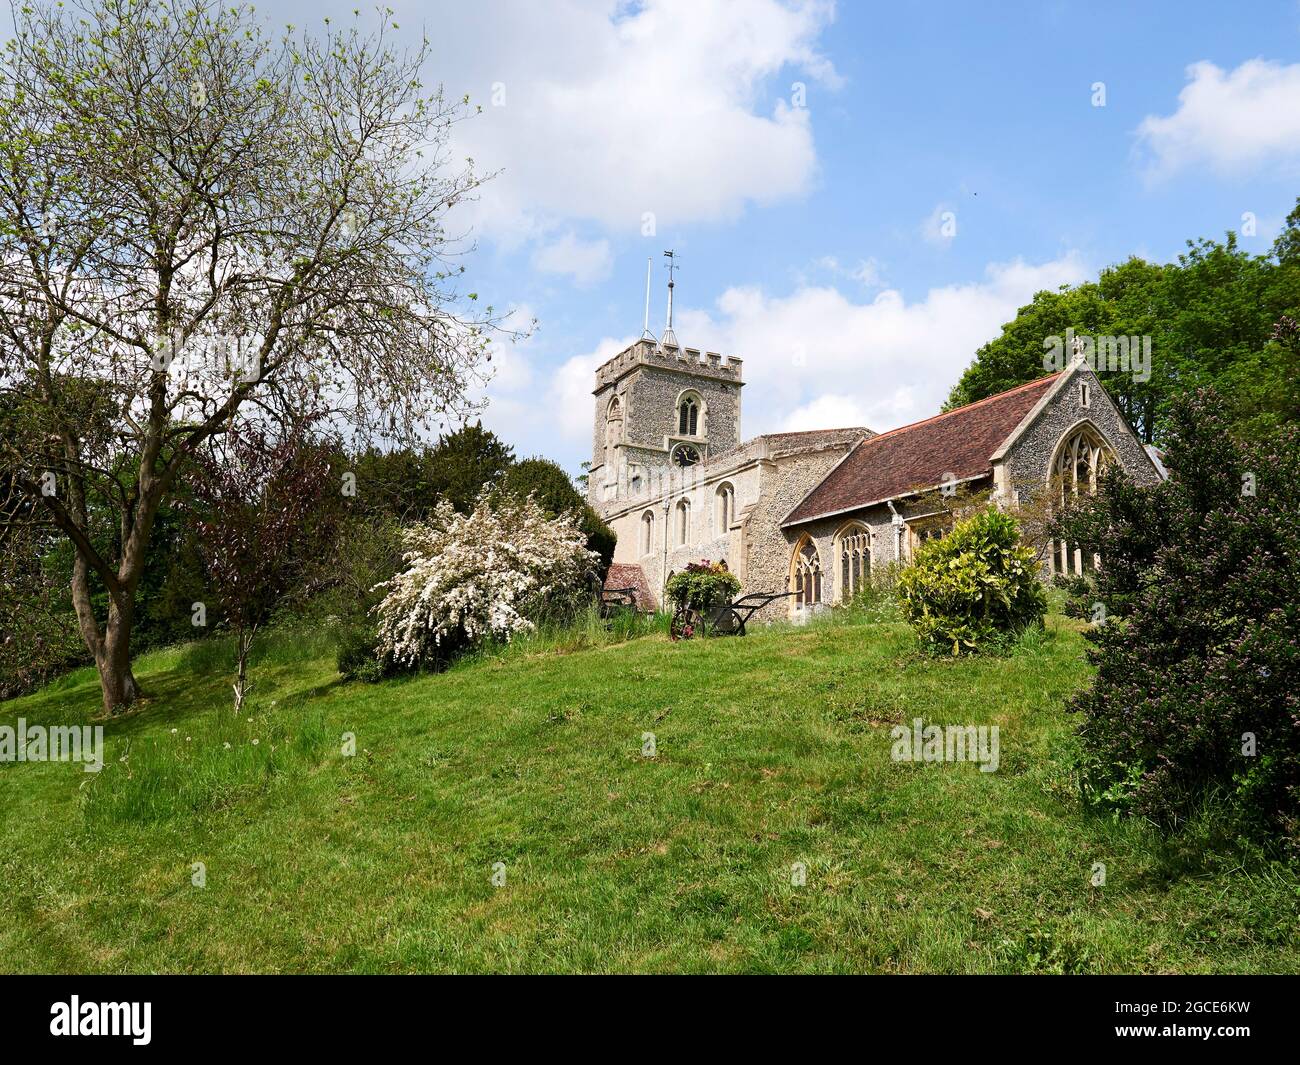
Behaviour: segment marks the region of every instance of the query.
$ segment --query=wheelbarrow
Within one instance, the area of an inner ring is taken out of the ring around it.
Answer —
[[[699,634],[719,636],[745,636],[746,624],[757,611],[777,600],[797,594],[796,592],[776,593],[751,593],[724,604],[702,611],[694,607],[684,605],[677,610],[670,625],[670,636],[674,639],[680,639]]]

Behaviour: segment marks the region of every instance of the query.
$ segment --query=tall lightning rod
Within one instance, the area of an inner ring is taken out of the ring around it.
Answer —
[[[645,308],[643,326],[643,332],[640,339],[656,342],[656,339],[649,329],[650,300],[651,292],[652,264],[652,257],[647,257],[647,270],[645,292]]]

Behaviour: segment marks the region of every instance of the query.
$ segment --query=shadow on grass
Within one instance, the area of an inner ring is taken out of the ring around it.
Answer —
[[[89,723],[104,726],[107,737],[131,737],[161,724],[179,727],[199,714],[228,713],[233,708],[234,642],[228,635],[148,652],[132,664],[144,695],[125,715],[103,716],[98,675],[93,667],[84,667],[58,678],[40,691],[5,703],[0,710],[0,719],[21,717],[33,724]],[[327,679],[320,678],[328,663],[332,665],[332,640],[328,631],[306,633],[271,630],[259,636],[250,655],[250,673],[253,684],[249,710],[257,713],[266,700],[301,704],[322,696],[344,682],[331,668]]]

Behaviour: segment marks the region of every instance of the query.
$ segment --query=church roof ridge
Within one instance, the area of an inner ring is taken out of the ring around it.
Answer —
[[[879,435],[865,426],[847,426],[843,427],[806,430],[795,430],[761,434],[751,439],[753,440],[805,436],[825,435],[858,432],[871,436]]]

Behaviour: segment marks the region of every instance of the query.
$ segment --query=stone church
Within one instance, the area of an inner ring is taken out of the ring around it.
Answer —
[[[880,434],[863,427],[767,434],[745,441],[741,434],[742,359],[642,338],[599,367],[596,373],[593,455],[588,481],[589,499],[619,537],[606,588],[636,588],[639,606],[661,606],[665,580],[689,562],[725,560],[746,592],[794,592],[766,608],[759,619],[799,618],[848,599],[881,568],[908,562],[919,543],[944,533],[954,520],[953,498],[992,502],[1014,512],[1030,500],[1094,490],[1100,470],[1117,461],[1138,484],[1159,480],[1160,468],[1107,395],[1086,361],[1079,359],[1062,371],[972,404]],[[1044,573],[1079,574],[1094,562],[1067,543],[1044,544]]]

